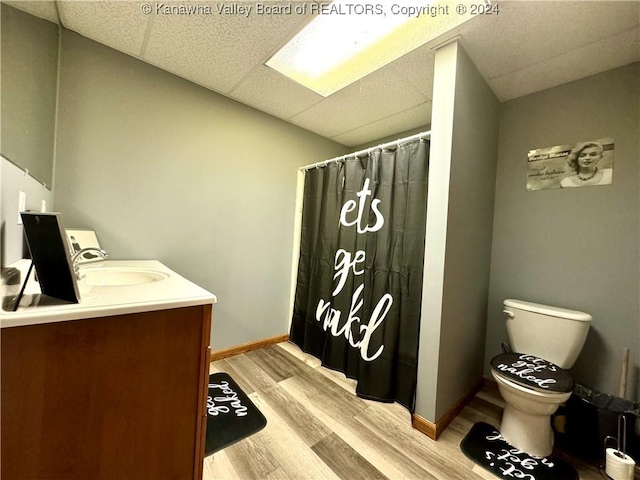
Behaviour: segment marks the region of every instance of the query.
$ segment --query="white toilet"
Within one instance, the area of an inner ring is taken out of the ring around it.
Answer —
[[[500,431],[505,440],[514,447],[533,456],[545,457],[551,454],[554,440],[550,417],[571,395],[574,381],[566,369],[571,368],[582,350],[592,318],[588,313],[517,300],[508,299],[503,302],[508,338],[513,352],[500,354],[491,360],[491,370],[505,403]]]

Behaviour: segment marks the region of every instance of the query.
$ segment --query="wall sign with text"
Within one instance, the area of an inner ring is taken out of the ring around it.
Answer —
[[[537,190],[604,185],[612,184],[613,173],[614,143],[613,138],[602,138],[600,139],[530,150],[528,154],[527,190]]]

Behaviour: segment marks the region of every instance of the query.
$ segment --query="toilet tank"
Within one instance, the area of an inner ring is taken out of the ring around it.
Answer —
[[[504,303],[503,311],[505,315],[508,338],[513,351],[533,355],[549,361],[565,369],[571,368],[574,364],[582,349],[586,338],[592,317],[588,313],[513,299],[506,299]]]

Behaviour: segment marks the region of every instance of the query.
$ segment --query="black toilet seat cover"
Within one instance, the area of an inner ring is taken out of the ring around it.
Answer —
[[[518,384],[537,391],[545,391],[561,393],[566,393],[573,390],[574,381],[572,376],[565,370],[550,362],[532,355],[511,352],[498,355],[491,360],[491,367],[497,372],[508,379]]]

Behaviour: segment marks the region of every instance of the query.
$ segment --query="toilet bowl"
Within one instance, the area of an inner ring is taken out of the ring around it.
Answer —
[[[558,368],[554,373],[560,375],[564,381],[562,386],[552,391],[546,390],[535,383],[510,379],[499,369],[499,365],[520,365],[527,360],[520,360],[520,357],[541,360],[528,355],[510,354],[505,355],[514,355],[518,358],[510,364],[503,362],[505,354],[492,358],[492,374],[497,383],[501,395],[505,401],[505,406],[500,431],[507,442],[516,448],[533,456],[546,457],[552,452],[554,440],[550,417],[557,410],[560,405],[568,400],[571,395],[573,384],[573,380],[570,374],[564,370]],[[529,374],[527,365],[536,365],[528,362],[518,370]]]
[[[507,331],[510,344],[515,351],[498,355],[491,360],[491,370],[505,404],[500,431],[505,440],[514,447],[533,456],[544,457],[550,455],[553,449],[554,438],[551,426],[551,415],[571,396],[574,382],[567,369],[573,366],[584,344],[592,316],[586,313],[522,301],[510,299],[504,302],[504,311],[507,321]]]

